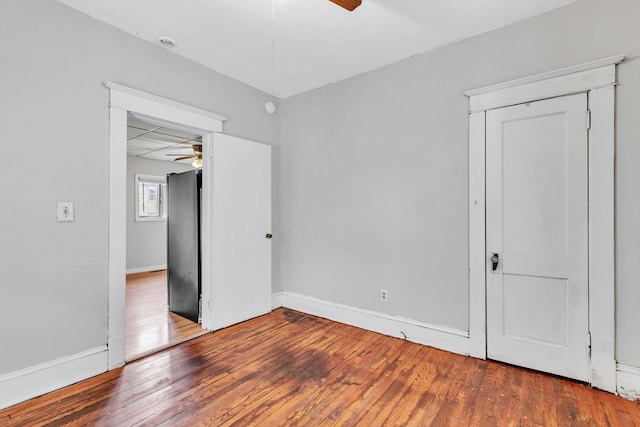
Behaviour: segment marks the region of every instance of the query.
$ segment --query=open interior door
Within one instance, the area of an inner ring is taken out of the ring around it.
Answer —
[[[212,293],[209,306],[212,311],[212,323],[215,330],[271,312],[271,147],[266,145],[218,133],[213,136],[210,182],[213,197],[211,211],[211,265]]]

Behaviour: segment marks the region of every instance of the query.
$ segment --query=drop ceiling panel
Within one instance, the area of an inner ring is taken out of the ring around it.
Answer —
[[[149,152],[149,150],[141,148],[136,147],[129,145],[127,149],[127,155],[130,156],[139,156],[145,154]]]
[[[157,132],[149,132],[137,138],[137,139],[142,140],[155,142],[160,143],[167,145],[172,145],[185,142],[185,138],[182,138],[161,133]]]
[[[141,129],[134,127],[128,126],[127,129],[127,135],[128,139],[136,138],[137,137],[145,134],[149,132],[149,130]]]
[[[182,131],[166,127],[163,127],[156,130],[155,132],[161,133],[166,135],[170,135],[179,138],[183,140],[196,140],[201,142],[201,136],[192,134]]]
[[[149,123],[133,115],[128,115],[128,132],[127,155],[150,159],[166,161],[173,161],[176,156],[167,156],[167,154],[178,154],[179,156],[191,156],[194,152],[192,146],[194,144],[201,144],[201,136],[170,128]],[[193,161],[189,159],[179,162],[189,164]]]
[[[172,145],[168,145],[164,143],[159,143],[157,142],[138,139],[133,139],[128,141],[128,147],[133,147],[141,149],[145,149],[147,151],[155,151],[164,149],[172,147]]]

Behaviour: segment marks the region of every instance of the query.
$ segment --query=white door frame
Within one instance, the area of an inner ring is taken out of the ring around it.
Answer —
[[[625,54],[610,58],[465,92],[470,104],[469,129],[469,298],[470,303],[469,346],[471,356],[486,359],[486,267],[489,261],[486,256],[485,177],[485,114],[489,110],[554,97],[583,92],[587,92],[590,114],[584,119],[590,121],[588,178],[589,182],[589,328],[591,336],[591,386],[616,393],[614,259],[614,132],[616,65],[622,61]]]
[[[109,267],[108,325],[107,334],[108,356],[107,369],[113,369],[125,364],[125,296],[126,274],[126,196],[127,112],[140,114],[161,121],[172,122],[190,132],[203,135],[203,153],[211,153],[213,137],[213,132],[222,132],[226,117],[111,82],[104,82],[105,86],[110,89],[109,210]],[[211,210],[212,196],[209,176],[212,172],[210,155],[203,155],[202,226],[202,301],[210,301],[212,293],[211,268],[209,261],[211,249]],[[202,326],[206,329],[212,329],[212,313],[209,304],[203,304],[202,313]]]

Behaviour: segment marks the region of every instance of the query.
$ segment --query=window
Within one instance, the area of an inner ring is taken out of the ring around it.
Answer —
[[[135,221],[164,221],[167,216],[167,209],[166,196],[167,190],[166,177],[149,175],[135,174],[135,184],[136,212]]]

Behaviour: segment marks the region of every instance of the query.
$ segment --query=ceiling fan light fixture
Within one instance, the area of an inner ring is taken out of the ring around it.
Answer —
[[[203,167],[203,163],[202,158],[198,156],[192,163],[192,166],[196,168],[201,168]]]

